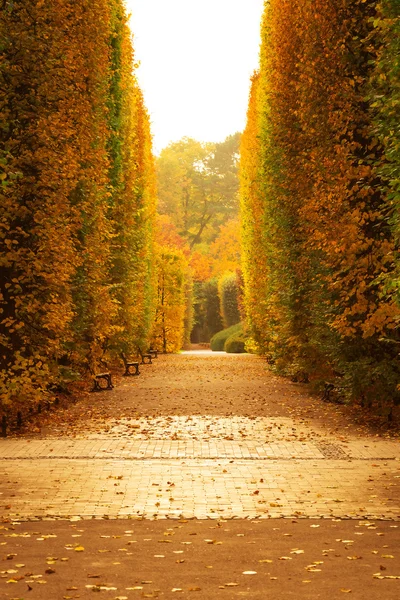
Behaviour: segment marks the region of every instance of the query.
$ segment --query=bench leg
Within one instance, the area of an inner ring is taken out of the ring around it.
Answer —
[[[139,364],[128,364],[126,365],[126,369],[124,375],[125,376],[136,376],[140,374],[139,368]],[[136,370],[133,372],[131,372],[131,368],[133,368]]]
[[[3,414],[1,421],[1,433],[2,437],[6,438],[7,436],[7,417],[4,415]]]
[[[102,376],[101,378],[95,377],[93,380],[93,387],[91,391],[94,392],[98,392],[106,390],[110,390],[113,389],[111,374],[106,376]],[[100,381],[102,379],[104,379],[107,383],[106,387],[102,387]]]

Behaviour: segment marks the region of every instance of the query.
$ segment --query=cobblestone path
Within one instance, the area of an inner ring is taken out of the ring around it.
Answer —
[[[21,519],[81,517],[138,518],[213,518],[328,517],[397,519],[400,515],[400,457],[398,441],[353,434],[345,437],[294,416],[268,415],[268,402],[263,416],[190,414],[187,396],[188,391],[198,398],[210,396],[218,383],[218,395],[224,394],[221,382],[229,379],[229,397],[246,389],[267,398],[265,366],[257,357],[210,356],[206,352],[193,360],[193,356],[162,357],[141,377],[124,382],[121,395],[124,412],[116,419],[106,415],[93,427],[90,421],[81,423],[73,435],[49,433],[46,437],[0,439],[0,503],[2,516]],[[151,395],[162,406],[163,398],[170,398],[172,391],[175,403],[185,403],[187,414],[156,414],[149,416],[129,415],[129,407]],[[93,401],[106,405],[119,391],[99,393]],[[168,369],[173,364],[174,380],[168,385]],[[198,375],[207,372],[207,380]]]

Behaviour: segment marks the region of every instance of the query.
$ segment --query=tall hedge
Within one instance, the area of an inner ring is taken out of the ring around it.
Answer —
[[[392,407],[398,400],[399,367],[397,357],[399,305],[393,286],[396,280],[398,239],[395,172],[398,167],[396,130],[390,128],[390,119],[396,119],[396,48],[399,14],[398,3],[355,0],[319,0],[310,4],[299,0],[271,0],[266,4],[263,18],[259,73],[254,78],[241,154],[241,195],[246,309],[254,336],[261,351],[265,352],[281,373],[305,372],[314,379],[339,378],[349,398]],[[376,91],[375,80],[390,92],[388,98]]]
[[[220,301],[221,313],[223,321],[224,327],[227,328],[240,322],[241,318],[239,310],[238,298],[239,294],[237,279],[236,274],[232,273],[227,273],[219,279],[218,286],[218,290]]]
[[[116,348],[149,335],[152,311],[152,227],[155,199],[153,165],[148,117],[133,72],[132,47],[122,0],[80,1],[62,0],[11,2],[4,2],[0,16],[0,114],[0,178],[1,182],[0,221],[0,394],[3,405],[18,401],[32,401],[46,393],[50,384],[59,381],[67,366],[74,370],[94,369],[111,346]]]

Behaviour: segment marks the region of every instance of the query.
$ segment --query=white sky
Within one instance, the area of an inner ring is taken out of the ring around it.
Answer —
[[[257,68],[260,38],[260,26],[264,0],[126,0],[127,10],[132,14],[131,25],[133,31],[136,57],[141,63],[138,73],[139,80],[151,118],[156,153],[171,142],[186,136],[202,141],[221,141],[231,134],[244,129],[245,124],[251,73]]]

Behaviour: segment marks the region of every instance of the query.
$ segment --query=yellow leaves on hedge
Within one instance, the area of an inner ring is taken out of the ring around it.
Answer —
[[[241,216],[246,309],[256,343],[284,373],[305,372],[320,378],[338,361],[345,370],[346,353],[351,347],[361,355],[364,339],[375,345],[375,356],[383,354],[379,349],[381,335],[391,340],[400,316],[399,304],[394,297],[397,286],[396,248],[393,232],[397,227],[396,216],[390,229],[388,224],[387,183],[379,178],[382,161],[382,147],[372,130],[372,120],[365,101],[366,86],[374,71],[368,58],[383,40],[371,39],[371,6],[361,2],[336,3],[323,0],[317,5],[296,0],[271,0],[266,4],[263,18],[259,73],[253,77],[246,125],[241,148]],[[392,358],[386,353],[387,368],[392,369],[395,353],[393,349]],[[353,373],[358,367],[353,361]]]

